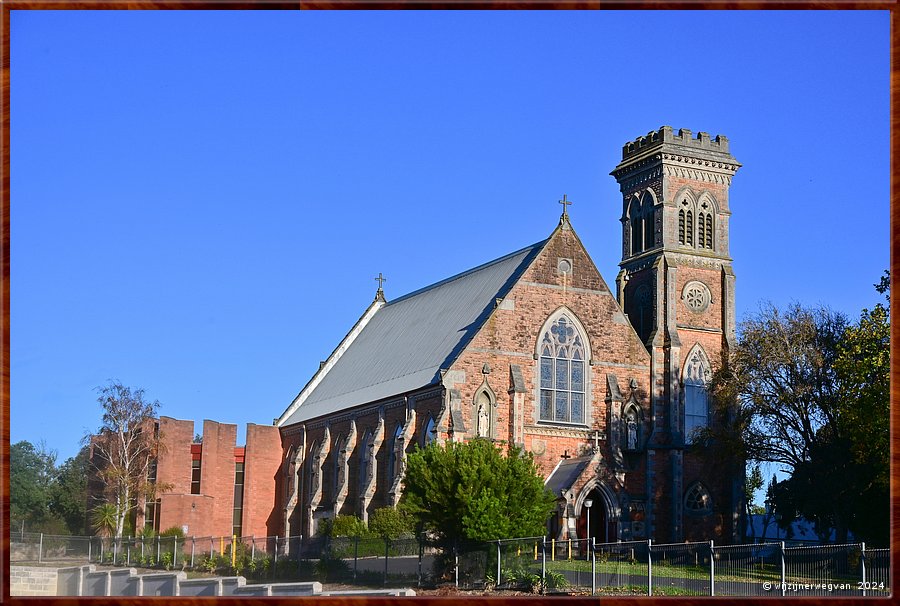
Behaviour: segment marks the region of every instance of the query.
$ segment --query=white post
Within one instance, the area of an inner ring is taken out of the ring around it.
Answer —
[[[255,559],[255,536],[251,536],[251,560]]]
[[[43,533],[40,533],[39,546],[39,556],[38,560],[40,564],[42,561],[42,553],[43,537]]]
[[[590,541],[589,548],[591,556],[592,584],[592,589],[591,594],[593,597],[596,593],[596,560],[595,541],[595,537],[590,537]]]
[[[194,568],[195,546],[195,538],[193,535],[191,538],[191,545],[190,568]]]
[[[546,536],[543,535],[541,545],[541,553],[542,561],[541,565],[542,569],[542,594],[545,590],[546,582]]]
[[[652,596],[652,555],[651,551],[652,543],[652,539],[647,539],[648,559],[648,596]]]
[[[714,559],[715,555],[714,548],[714,541],[710,539],[709,543],[710,555],[710,596],[715,596],[714,582],[715,584],[715,568]]]
[[[498,539],[497,546],[497,568],[496,585],[499,586],[501,582],[501,544]]]
[[[866,597],[866,580],[865,549],[865,542],[861,542],[861,558],[860,558],[862,578],[862,595]]]
[[[177,536],[173,536],[173,570],[177,565]]]
[[[781,571],[780,576],[781,584],[781,595],[783,598],[786,594],[785,584],[786,578],[786,573],[785,552],[784,541],[780,541],[780,557]]]

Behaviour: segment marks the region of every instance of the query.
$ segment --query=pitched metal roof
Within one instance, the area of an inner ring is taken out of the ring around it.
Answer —
[[[561,493],[570,489],[578,479],[586,467],[590,464],[592,457],[587,456],[561,460],[545,481],[545,486],[552,492],[554,496],[559,497]]]
[[[286,426],[439,383],[439,370],[448,368],[485,321],[494,307],[496,298],[503,298],[545,244],[545,240],[389,302],[375,312],[330,368],[291,414],[277,422],[279,426]]]

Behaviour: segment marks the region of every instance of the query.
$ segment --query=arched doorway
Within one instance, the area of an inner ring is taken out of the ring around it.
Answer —
[[[615,542],[617,538],[617,526],[615,516],[610,510],[611,506],[608,496],[596,486],[581,500],[580,514],[578,518],[578,538],[585,538],[594,537],[597,544]],[[587,507],[589,501],[591,506]],[[590,524],[587,523],[590,518]]]

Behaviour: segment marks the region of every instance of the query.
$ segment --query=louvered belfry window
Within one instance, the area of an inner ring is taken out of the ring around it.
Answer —
[[[570,318],[563,314],[542,335],[540,345],[540,420],[561,423],[584,424],[586,372],[584,339]]]

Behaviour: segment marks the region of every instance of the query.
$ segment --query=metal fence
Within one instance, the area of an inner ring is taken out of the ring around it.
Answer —
[[[560,541],[536,537],[457,545],[444,551],[424,536],[385,540],[380,538],[270,537],[141,537],[107,538],[48,535],[39,533],[13,532],[10,537],[11,562],[54,563],[67,566],[87,562],[107,565],[197,570],[226,575],[242,575],[252,579],[313,580],[374,586],[428,586],[449,582],[465,589],[528,591],[532,592],[617,595],[816,596],[889,596],[891,592],[890,549],[867,549],[864,543],[839,545],[788,547],[781,543],[717,546],[712,542],[664,544],[640,541],[597,544],[584,539]]]

